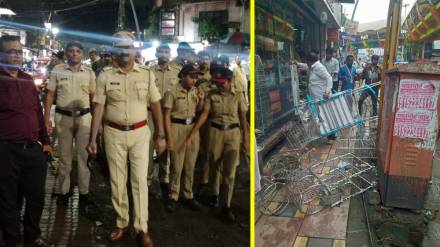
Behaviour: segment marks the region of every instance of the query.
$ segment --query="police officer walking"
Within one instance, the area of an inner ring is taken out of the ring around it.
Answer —
[[[241,132],[243,140],[243,148],[249,153],[249,139],[246,118],[246,112],[247,108],[243,94],[237,93],[231,84],[233,74],[229,69],[218,67],[212,70],[212,82],[218,87],[208,95],[205,104],[204,109],[186,142],[189,143],[196,137],[198,128],[205,122],[209,115],[210,120],[208,152],[211,165],[210,170],[210,183],[212,191],[209,204],[214,206],[218,206],[219,196],[221,190],[222,214],[222,218],[226,221],[231,223],[235,221],[235,217],[231,209],[231,203],[234,187],[236,169],[239,164],[241,138],[240,135]],[[219,182],[220,172],[222,179],[222,187],[220,191],[220,182]],[[242,130],[240,132],[240,125]]]
[[[90,171],[87,165],[88,154],[86,150],[90,135],[91,116],[90,111],[90,107],[96,85],[94,72],[86,66],[82,65],[83,53],[83,46],[77,42],[71,42],[66,47],[67,64],[59,65],[52,71],[48,85],[48,91],[46,99],[45,112],[45,122],[48,129],[52,129],[52,124],[50,118],[51,109],[55,95],[57,102],[55,121],[56,129],[59,143],[60,159],[60,165],[58,177],[58,182],[61,194],[57,200],[57,205],[67,205],[70,195],[70,174],[72,169],[73,143],[75,143],[77,153],[78,171],[78,183],[80,204],[86,205],[90,203],[88,195],[89,191]]]
[[[137,234],[136,239],[138,246],[154,246],[148,232],[148,187],[147,183],[148,169],[148,161],[151,133],[147,126],[148,122],[147,105],[151,108],[156,131],[153,136],[156,140],[155,147],[159,154],[165,149],[166,145],[160,102],[161,97],[156,86],[153,72],[135,63],[135,59],[134,36],[128,32],[119,32],[114,35],[114,42],[117,66],[104,69],[97,81],[97,88],[94,100],[95,106],[92,122],[92,134],[87,149],[91,154],[95,155],[97,151],[96,139],[99,127],[105,114],[104,136],[106,152],[109,165],[112,196],[112,203],[117,214],[116,227],[110,234],[109,241],[119,241],[127,234],[129,221],[129,205],[126,185],[128,174],[127,159],[130,159],[130,173],[134,212],[132,221]]]
[[[170,152],[171,164],[171,184],[169,198],[167,201],[167,209],[171,212],[175,211],[180,192],[180,184],[182,172],[184,174],[183,179],[183,195],[185,199],[185,204],[194,210],[200,210],[201,206],[193,197],[193,184],[194,170],[199,149],[199,138],[197,129],[195,135],[189,143],[185,143],[185,139],[189,136],[194,126],[196,116],[203,108],[205,94],[198,90],[195,86],[198,76],[202,74],[193,64],[185,64],[179,74],[180,82],[165,94],[164,105],[164,117],[168,148]]]
[[[171,57],[171,52],[170,47],[166,44],[161,44],[156,50],[156,56],[158,60],[158,64],[150,68],[153,72],[156,79],[155,83],[157,87],[162,98],[167,91],[171,89],[174,85],[178,84],[178,75],[179,71],[177,68],[169,66],[169,62]],[[168,152],[166,151],[158,156],[159,170],[159,180],[161,187],[163,193],[167,196],[169,192],[169,178],[170,168],[168,160]],[[151,184],[154,170],[153,159],[153,151],[151,148],[149,163],[150,163],[148,181],[149,179],[149,185]],[[154,125],[149,125],[151,132],[154,132]],[[151,119],[151,112],[150,110],[149,118]]]

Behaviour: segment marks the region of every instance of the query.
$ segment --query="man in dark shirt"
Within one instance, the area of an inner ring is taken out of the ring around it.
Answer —
[[[52,246],[41,238],[39,224],[44,204],[45,183],[47,166],[45,152],[51,154],[52,150],[44,123],[41,104],[32,77],[20,70],[23,58],[23,53],[19,36],[1,36],[0,41],[0,225],[6,246],[21,246],[20,225],[21,197],[25,197],[26,205],[24,219],[24,246]]]
[[[368,85],[376,83],[380,81],[381,79],[381,69],[378,65],[379,57],[378,55],[373,55],[371,58],[371,64],[370,64],[363,70],[362,75],[362,79],[365,80],[365,85]],[[373,109],[372,116],[377,116],[377,103],[379,88],[378,86],[373,86],[373,87],[365,89],[362,93],[360,97],[358,105],[359,109],[359,114],[363,115],[362,114],[363,103],[365,99],[371,96],[372,102],[372,107]]]

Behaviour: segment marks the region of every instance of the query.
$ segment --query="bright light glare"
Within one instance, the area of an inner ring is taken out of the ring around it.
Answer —
[[[56,35],[58,34],[60,30],[58,29],[60,28],[55,27],[51,29],[53,34]]]
[[[159,47],[160,43],[158,40],[153,40],[152,43],[153,48],[155,48]]]
[[[43,83],[43,79],[35,79],[34,82],[34,84],[38,86],[42,84]]]

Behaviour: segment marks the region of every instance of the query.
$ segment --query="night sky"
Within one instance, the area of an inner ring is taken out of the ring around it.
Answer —
[[[117,20],[117,16],[118,0],[0,0],[0,5],[11,9],[18,14],[13,17],[12,21],[43,27],[43,22],[51,15],[51,22],[62,30],[85,32],[89,32],[95,34],[102,34],[111,35],[115,31]],[[142,30],[148,27],[148,15],[151,11],[152,1],[146,0],[135,0],[134,2],[139,21],[140,29]],[[134,19],[131,11],[131,7],[128,0],[126,0],[126,25],[128,30],[135,30]],[[69,39],[70,40],[88,41],[100,43],[96,40],[88,40],[87,33],[77,37],[72,36],[61,33],[58,37],[63,40]],[[89,6],[80,8],[75,8],[87,3],[93,3]]]

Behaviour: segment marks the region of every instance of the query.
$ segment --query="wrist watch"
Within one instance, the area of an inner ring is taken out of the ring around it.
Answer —
[[[165,139],[166,138],[165,134],[161,133],[163,134],[158,134],[157,137],[159,139]]]

